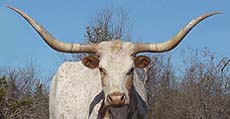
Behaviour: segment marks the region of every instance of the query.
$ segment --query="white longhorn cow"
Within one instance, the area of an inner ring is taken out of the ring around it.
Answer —
[[[96,54],[83,58],[82,62],[66,62],[61,65],[58,70],[52,81],[50,92],[50,119],[67,119],[108,118],[112,118],[114,113],[112,109],[114,108],[114,110],[127,106],[127,114],[125,118],[132,118],[133,113],[137,113],[137,118],[144,118],[146,114],[147,106],[146,96],[143,84],[138,78],[134,68],[144,68],[149,64],[150,60],[147,56],[137,56],[138,53],[147,52],[157,53],[168,51],[176,47],[193,27],[206,18],[219,13],[215,12],[204,14],[191,21],[184,27],[173,37],[167,41],[162,43],[140,43],[124,42],[119,40],[114,40],[106,42],[102,42],[97,44],[88,44],[66,43],[60,41],[56,39],[47,31],[33,19],[22,11],[13,7],[7,6],[18,13],[27,20],[43,39],[50,47],[60,52],[73,53],[92,53]]]

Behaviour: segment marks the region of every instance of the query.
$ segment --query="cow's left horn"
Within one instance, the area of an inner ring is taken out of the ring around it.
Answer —
[[[60,41],[56,39],[44,28],[34,20],[28,15],[22,11],[14,7],[10,6],[5,6],[11,9],[19,14],[23,17],[24,17],[26,21],[30,23],[30,24],[37,32],[49,46],[55,50],[62,52],[73,53],[81,53],[85,52],[90,53],[96,53],[97,51],[97,44],[91,44],[87,45],[71,43],[65,43]]]
[[[195,19],[194,19],[191,21],[177,33],[174,37],[169,40],[165,42],[159,43],[147,43],[145,44],[141,43],[137,43],[135,46],[135,53],[146,52],[165,52],[170,50],[176,47],[189,32],[191,29],[203,20],[204,20],[204,19],[217,14],[222,14],[218,12],[211,12],[213,13],[208,13],[200,16]]]

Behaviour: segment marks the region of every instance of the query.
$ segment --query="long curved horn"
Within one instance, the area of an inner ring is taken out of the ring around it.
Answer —
[[[97,44],[93,44],[87,45],[71,43],[65,43],[60,41],[56,39],[44,28],[34,20],[28,15],[22,11],[14,7],[10,6],[5,6],[7,7],[18,13],[20,15],[25,18],[25,19],[37,32],[49,46],[55,50],[62,52],[73,53],[85,53],[83,52],[92,53],[96,53],[97,51]]]
[[[195,26],[203,20],[209,17],[217,14],[222,14],[218,12],[211,12],[213,13],[208,13],[200,16],[192,20],[185,26],[173,37],[167,41],[166,42],[158,43],[137,43],[135,46],[135,52],[133,53],[148,52],[165,52],[170,50],[176,47],[191,30]]]

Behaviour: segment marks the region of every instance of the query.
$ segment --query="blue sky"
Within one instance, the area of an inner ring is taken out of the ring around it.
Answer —
[[[41,72],[47,75],[54,72],[57,69],[61,62],[60,54],[47,46],[40,37],[25,20],[14,12],[3,6],[6,5],[12,5],[22,10],[31,16],[42,25],[57,38],[66,42],[83,42],[83,38],[86,26],[89,24],[91,18],[96,14],[98,10],[111,7],[116,8],[124,8],[129,14],[130,22],[133,24],[132,35],[134,41],[151,42],[163,42],[171,37],[182,27],[192,19],[204,13],[216,11],[223,12],[225,13],[207,19],[193,29],[185,39],[175,50],[171,51],[175,54],[174,58],[178,58],[174,61],[179,63],[180,60],[178,60],[182,49],[187,47],[195,49],[203,49],[206,47],[219,56],[225,56],[230,57],[230,6],[230,0],[160,0],[156,1],[152,0],[93,0],[70,0],[66,1],[62,0],[0,0],[0,55],[0,68],[11,66],[15,67],[24,65],[31,59],[35,60]]]

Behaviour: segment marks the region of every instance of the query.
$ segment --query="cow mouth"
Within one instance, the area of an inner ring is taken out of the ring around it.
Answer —
[[[125,101],[124,103],[120,103],[112,104],[107,105],[107,107],[119,108],[124,106],[129,104],[125,104]]]
[[[118,104],[116,105],[110,105],[107,107],[119,108],[123,107],[129,104]]]

